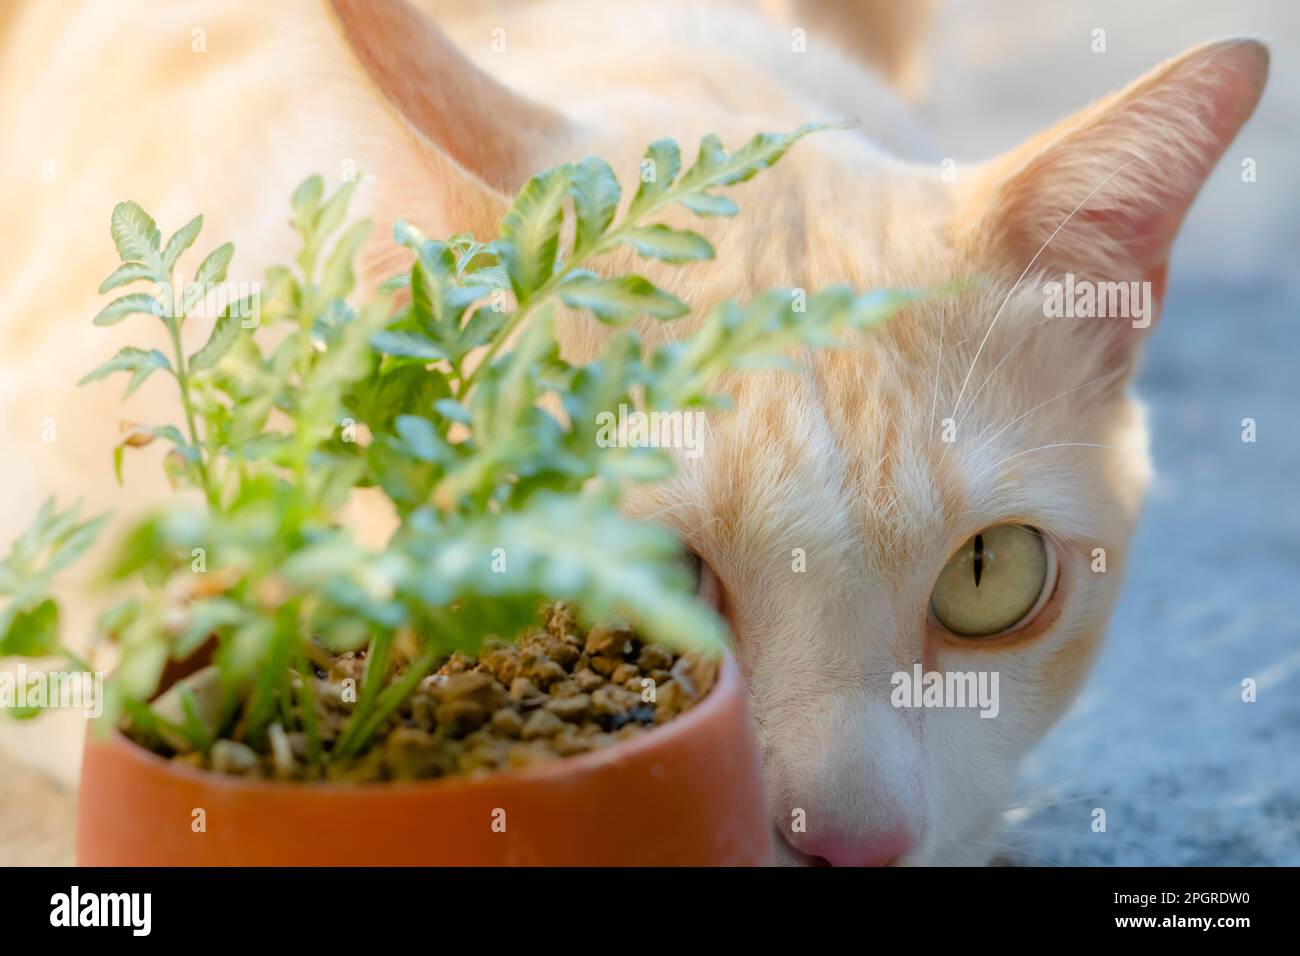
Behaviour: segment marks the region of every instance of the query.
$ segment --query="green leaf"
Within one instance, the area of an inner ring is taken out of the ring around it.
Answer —
[[[161,317],[165,310],[161,303],[147,293],[131,293],[114,300],[97,314],[93,321],[94,326],[111,326],[134,314],[146,314]]]
[[[624,276],[614,279],[603,279],[587,275],[578,275],[562,284],[558,292],[565,304],[573,308],[587,309],[604,322],[624,321],[638,315],[647,315],[662,319],[671,319],[685,314],[690,310],[684,302],[657,288],[643,277],[634,275]]]
[[[148,351],[133,347],[124,347],[115,356],[86,375],[77,384],[84,385],[102,379],[115,372],[122,371],[131,371],[132,376],[125,395],[129,396],[144,383],[153,372],[160,370],[172,371],[172,366],[165,354],[156,349]]]
[[[113,675],[114,683],[128,699],[137,701],[148,699],[156,691],[168,657],[168,645],[160,636],[153,639],[133,642],[124,646],[122,656]]]
[[[694,232],[674,229],[661,224],[629,229],[619,233],[619,241],[633,246],[640,255],[672,263],[705,260],[713,258],[714,250],[708,241]]]
[[[203,215],[198,215],[169,238],[162,254],[163,272],[169,274],[179,258],[194,242],[201,230],[203,222]]]
[[[486,263],[465,270],[465,277],[474,281],[485,285],[494,290],[506,290],[511,288],[511,282],[505,266],[485,256],[478,257],[484,259]]]
[[[47,598],[30,611],[20,612],[14,616],[7,629],[0,632],[0,656],[43,657],[55,654],[59,649],[59,609],[54,600]]]
[[[370,340],[372,347],[385,354],[428,361],[434,361],[447,358],[446,352],[432,340],[416,332],[397,330],[385,330],[374,333]]]
[[[538,493],[523,512],[477,515],[460,528],[412,526],[414,552],[402,587],[436,602],[449,592],[457,596],[463,614],[470,608],[479,613],[496,598],[535,595],[574,601],[595,619],[617,614],[631,618],[645,636],[679,647],[715,652],[728,643],[721,620],[691,593],[688,575],[679,562],[680,547],[674,535],[657,525],[632,522],[619,515],[610,502],[582,496]],[[493,570],[487,556],[500,546],[508,557],[504,572]]]
[[[355,276],[353,270],[353,262],[370,232],[372,224],[369,219],[359,221],[351,226],[338,241],[324,266],[321,281],[321,294],[328,298],[341,298],[351,293],[355,285]]]
[[[166,425],[154,426],[149,429],[150,433],[157,437],[164,438],[172,442],[177,446],[182,447],[186,445],[186,440],[184,436],[175,425]]]
[[[447,280],[455,276],[457,271],[457,264],[454,253],[446,243],[439,241],[427,240],[422,242],[417,250],[420,264],[441,286]]]
[[[708,193],[696,193],[687,195],[680,200],[681,204],[694,213],[702,217],[729,217],[737,215],[739,210],[737,205],[729,198]]]
[[[227,271],[235,250],[233,243],[227,241],[211,252],[201,263],[197,270],[193,281],[195,286],[206,286],[211,283],[220,283],[226,280]]]
[[[153,219],[136,202],[127,201],[116,204],[111,217],[111,234],[122,262],[139,261],[156,267],[160,264],[159,255],[161,235]]]
[[[670,189],[679,174],[681,167],[680,149],[673,139],[660,139],[648,147],[640,167],[640,184],[629,208],[628,217],[634,218],[649,208]]]
[[[607,230],[617,210],[621,194],[621,189],[610,166],[604,160],[590,155],[574,166],[572,171],[571,190],[575,211],[575,237],[573,255],[577,257],[594,247]]]
[[[407,220],[397,220],[393,227],[393,238],[397,244],[405,246],[418,253],[420,246],[428,240],[422,231]]]
[[[291,198],[291,208],[295,218],[304,224],[309,223],[314,216],[319,206],[323,192],[323,179],[318,175],[313,175],[302,182],[296,189]]]
[[[185,735],[196,749],[207,751],[212,743],[212,737],[205,726],[200,714],[198,702],[193,692],[187,685],[177,685],[184,718],[183,728]]]
[[[426,418],[412,415],[401,415],[395,421],[395,426],[407,449],[419,460],[427,462],[437,462],[446,459],[446,447],[430,421]]]
[[[388,295],[410,286],[411,278],[409,273],[402,274],[393,276],[381,283],[378,290],[380,295]]]
[[[353,194],[358,184],[355,179],[341,184],[334,193],[316,213],[312,223],[312,227],[317,241],[322,242],[336,230],[344,221]]]
[[[45,501],[34,521],[12,545],[9,554],[0,561],[0,594],[10,598],[0,609],[0,643],[7,642],[34,653],[41,653],[46,648],[56,622],[50,616],[55,609],[41,606],[48,598],[46,593],[56,575],[83,554],[97,537],[106,520],[104,515],[78,523],[80,503],[60,512],[51,497]]]
[[[434,403],[434,407],[437,412],[451,421],[466,425],[472,424],[473,419],[471,413],[461,403],[449,398],[441,399]]]
[[[418,259],[412,266],[410,274],[411,282],[411,315],[417,325],[433,332],[441,321],[441,290],[436,281]]]
[[[699,154],[695,163],[682,178],[680,186],[694,188],[737,184],[751,179],[761,171],[775,165],[796,142],[811,133],[831,128],[831,124],[806,124],[790,134],[759,133],[734,154],[728,155],[715,135],[710,134],[702,140]]]
[[[70,529],[53,547],[46,568],[48,572],[55,573],[69,566],[81,557],[95,543],[110,515],[104,514],[87,520]]]
[[[155,371],[161,369],[171,370],[170,363],[164,354],[157,350],[151,350],[148,354],[151,359],[137,368],[129,381],[123,398],[130,397],[150,376]]]
[[[184,629],[178,636],[173,655],[176,660],[185,660],[219,630],[241,625],[249,619],[249,611],[235,601],[222,597],[216,597],[192,603],[188,610]]]
[[[139,262],[127,262],[118,267],[99,287],[98,293],[102,295],[113,290],[137,281],[155,279],[153,270],[146,264]]]
[[[513,203],[502,224],[502,255],[517,298],[522,302],[553,276],[563,213],[563,205],[569,189],[571,171],[569,166],[558,166],[530,179]]]
[[[474,311],[464,326],[460,338],[460,348],[468,350],[487,343],[499,333],[509,317],[509,313],[497,310],[489,306],[482,306]]]
[[[191,373],[215,367],[222,357],[228,353],[238,339],[242,329],[239,304],[232,304],[227,306],[214,325],[212,333],[207,342],[189,358],[189,366]]]
[[[409,363],[391,365],[375,372],[369,379],[355,384],[346,398],[346,405],[357,420],[366,422],[373,432],[388,431],[395,416],[405,413],[429,414],[435,401],[447,395],[449,387],[446,377],[427,371],[422,365]]]

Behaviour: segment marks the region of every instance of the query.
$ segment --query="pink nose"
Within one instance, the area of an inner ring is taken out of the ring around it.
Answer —
[[[803,835],[794,834],[791,841],[801,853],[820,859],[833,866],[879,867],[891,864],[908,851],[912,844],[912,839],[905,832],[870,834],[808,834],[807,838],[799,839]]]

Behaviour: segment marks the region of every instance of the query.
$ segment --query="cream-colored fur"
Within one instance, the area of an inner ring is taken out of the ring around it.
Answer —
[[[435,234],[493,231],[507,196],[530,170],[590,153],[607,156],[627,183],[646,142],[670,134],[688,147],[709,131],[735,146],[758,129],[790,129],[808,120],[856,118],[856,128],[806,139],[774,171],[739,189],[740,220],[704,223],[719,262],[648,274],[700,307],[775,286],[941,286],[955,279],[978,280],[964,293],[925,300],[856,348],[813,355],[804,373],[755,373],[731,379],[737,410],[712,420],[706,452],[669,483],[637,495],[632,511],[671,525],[719,574],[753,701],[782,859],[792,863],[897,845],[903,863],[982,863],[992,855],[991,833],[1018,761],[1064,709],[1092,661],[1112,606],[1149,473],[1142,413],[1126,392],[1141,333],[1121,321],[1044,319],[1041,284],[1053,275],[1162,282],[1171,238],[1204,177],[1256,104],[1268,62],[1260,44],[1238,40],[1197,48],[997,160],[958,169],[955,181],[924,162],[926,138],[867,65],[848,58],[879,43],[849,42],[843,55],[812,31],[807,54],[792,53],[789,26],[761,13],[800,4],[553,1],[545,4],[425,2],[426,21],[389,2],[174,2],[31,4],[1,24],[0,123],[9,226],[0,241],[0,437],[10,453],[0,476],[7,539],[49,492],[128,512],[162,492],[144,455],[130,458],[128,492],[114,487],[110,464],[118,418],[156,420],[169,405],[161,380],[119,411],[117,382],[76,389],[70,384],[141,329],[93,330],[96,284],[114,265],[105,223],[114,201],[133,197],[170,229],[203,210],[208,240],[236,240],[235,278],[250,280],[292,251],[284,198],[312,170],[335,180],[352,163],[368,175],[359,200],[380,222],[368,259],[376,276],[392,258],[387,229],[400,214]],[[1044,529],[1060,555],[1061,582],[1050,604],[1018,639],[978,647],[944,639],[926,619],[930,590],[949,553],[980,528],[1011,519]],[[921,660],[927,669],[1000,671],[1001,713],[990,721],[971,711],[898,710],[889,706],[890,675]],[[74,774],[77,726],[40,724],[7,743],[68,778]],[[910,19],[876,63],[899,79],[916,76]],[[567,325],[565,349],[580,357],[598,347],[601,329],[577,319]],[[1107,573],[1088,570],[1096,547],[1107,549]],[[76,600],[75,628],[88,630],[87,600]],[[792,811],[805,812],[808,833],[791,833]],[[807,571],[792,571],[792,551],[804,549]],[[945,418],[955,425],[955,442],[940,439]],[[853,19],[842,36],[871,36]]]

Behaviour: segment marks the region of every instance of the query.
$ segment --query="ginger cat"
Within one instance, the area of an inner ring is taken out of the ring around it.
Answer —
[[[709,131],[734,148],[758,130],[791,130],[807,120],[857,119],[856,128],[810,136],[773,171],[739,190],[740,219],[704,223],[719,263],[649,277],[700,308],[777,286],[937,287],[967,279],[964,291],[924,299],[857,348],[808,356],[804,371],[752,373],[732,379],[735,413],[712,420],[703,457],[683,460],[678,477],[637,497],[635,513],[671,525],[716,578],[751,692],[782,863],[982,864],[1018,761],[1059,716],[1084,678],[1106,627],[1150,473],[1142,410],[1127,391],[1146,330],[1137,320],[1050,317],[1043,291],[1053,281],[1145,283],[1157,314],[1172,240],[1201,184],[1255,107],[1267,77],[1267,49],[1237,38],[1196,47],[996,159],[945,175],[922,154],[925,138],[878,73],[910,87],[924,15],[900,16],[889,2],[485,2],[140,0],[132,3],[8,4],[0,17],[0,153],[8,227],[0,238],[0,434],[8,453],[0,477],[6,543],[48,494],[124,513],[165,492],[148,461],[129,459],[128,491],[115,486],[110,463],[120,418],[157,419],[164,388],[146,386],[121,410],[115,381],[77,389],[74,381],[117,349],[116,330],[91,329],[98,282],[115,264],[105,224],[117,199],[139,200],[167,231],[202,210],[206,237],[237,242],[232,279],[253,280],[292,249],[284,201],[306,174],[365,174],[357,211],[378,221],[367,259],[372,280],[392,271],[391,222],[401,215],[433,235],[494,232],[508,199],[533,170],[591,153],[607,157],[627,183],[647,141],[671,135],[689,149]],[[997,711],[897,705],[895,674],[996,672]],[[81,726],[66,714],[6,732],[7,747],[67,779],[74,778]],[[574,319],[565,346],[578,356],[594,350],[602,329]],[[792,52],[791,24],[810,26],[807,54]]]

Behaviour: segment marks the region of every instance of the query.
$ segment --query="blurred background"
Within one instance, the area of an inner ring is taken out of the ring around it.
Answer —
[[[1300,6],[1286,0],[1094,0],[1061,4],[1032,0],[946,0],[936,25],[929,85],[918,110],[938,137],[942,155],[975,160],[1002,150],[1189,46],[1226,34],[1257,34],[1272,47],[1271,77],[1260,107],[1221,162],[1186,220],[1172,260],[1165,313],[1146,351],[1137,389],[1149,408],[1157,477],[1135,540],[1124,590],[1099,666],[1071,711],[1026,763],[1005,836],[1007,861],[1025,865],[1300,865],[1300,423],[1300,181],[1297,176],[1300,141]],[[1243,704],[1241,681],[1254,678],[1259,699]],[[1107,832],[1092,833],[1093,809],[1106,810]],[[1242,442],[1244,418],[1257,422],[1257,442]],[[1242,182],[1242,160],[1255,159],[1256,182]],[[1095,29],[1105,30],[1106,53],[1091,51]]]

